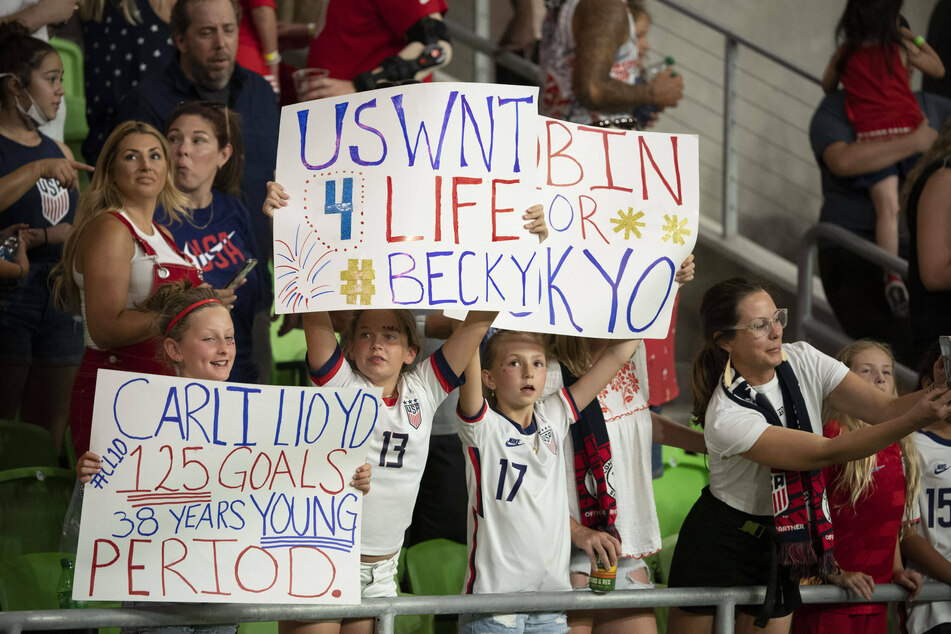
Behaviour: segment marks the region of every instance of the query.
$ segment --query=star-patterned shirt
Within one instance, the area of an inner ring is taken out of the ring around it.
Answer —
[[[82,146],[83,156],[87,163],[94,164],[107,137],[119,122],[117,118],[118,106],[125,94],[137,86],[141,79],[164,68],[175,56],[168,25],[155,14],[148,0],[135,0],[142,20],[134,25],[127,22],[121,11],[112,2],[105,3],[102,20],[83,22],[85,49],[85,78],[86,112],[89,133]]]

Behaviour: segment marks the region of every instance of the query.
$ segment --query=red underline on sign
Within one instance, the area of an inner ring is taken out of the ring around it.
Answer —
[[[132,503],[132,508],[136,508],[144,506],[167,505],[178,504],[190,502],[211,502],[211,492],[200,492],[198,493],[160,494],[155,493],[135,496],[128,496],[127,502]]]

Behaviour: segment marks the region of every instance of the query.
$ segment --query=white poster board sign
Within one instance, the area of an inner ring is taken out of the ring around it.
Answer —
[[[537,300],[537,239],[523,228],[522,214],[534,197],[537,112],[537,88],[468,83],[428,83],[389,88],[287,106],[282,109],[276,176],[290,196],[289,206],[275,213],[275,301],[277,313],[354,308],[398,308],[535,309]]]
[[[380,405],[381,390],[306,388],[239,384],[99,370],[90,447],[103,458],[102,471],[85,487],[73,598],[103,600],[351,604],[360,602],[359,570],[362,494],[348,485],[357,467],[366,461],[366,443],[373,430]]]
[[[540,117],[538,145],[537,201],[544,205],[550,236],[540,248],[540,308],[534,312],[514,310],[500,315],[493,325],[502,328],[604,338],[665,338],[676,294],[675,271],[695,247],[699,226],[699,168],[698,137],[694,135],[668,134],[618,130],[586,126]]]

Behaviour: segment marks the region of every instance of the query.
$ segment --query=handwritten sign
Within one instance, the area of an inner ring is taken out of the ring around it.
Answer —
[[[291,196],[290,205],[275,215],[275,309],[280,313],[364,307],[377,308],[536,308],[538,294],[528,287],[538,278],[537,239],[523,228],[522,212],[534,201],[537,88],[465,83],[437,83],[410,85],[287,106],[282,111],[276,175]]]
[[[366,460],[365,444],[373,431],[380,405],[380,390],[308,388],[247,385],[99,370],[90,447],[103,458],[103,469],[85,488],[74,587],[75,599],[206,602],[311,603],[360,603],[359,556],[362,494],[348,485],[356,468]]]
[[[503,328],[605,338],[663,338],[667,334],[676,288],[673,275],[695,246],[699,225],[699,167],[698,138],[694,135],[673,135],[597,128],[540,117],[537,182],[539,198],[544,207],[550,236],[541,247],[540,309],[534,312],[516,310],[499,316],[494,325]]]

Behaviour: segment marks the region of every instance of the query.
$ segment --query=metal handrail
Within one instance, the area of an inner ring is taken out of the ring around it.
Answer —
[[[147,607],[71,610],[13,611],[0,613],[0,631],[16,633],[33,630],[55,630],[98,627],[149,627],[183,625],[204,625],[240,622],[376,617],[379,634],[392,634],[395,615],[422,614],[497,613],[626,608],[647,608],[659,606],[693,606],[716,605],[715,631],[719,633],[734,632],[733,610],[736,605],[763,603],[766,588],[759,586],[727,588],[660,588],[648,590],[622,590],[600,595],[592,593],[560,592],[481,595],[419,596],[364,600],[360,605],[342,606],[247,604],[159,604]],[[802,586],[801,592],[803,603],[843,603],[864,602],[838,586]],[[905,601],[908,591],[896,584],[878,584],[874,590],[874,601]],[[951,586],[935,583],[924,585],[917,601],[951,600]]]
[[[803,340],[808,332],[817,335],[839,348],[849,343],[852,339],[814,318],[812,285],[815,273],[815,257],[820,239],[829,241],[846,248],[858,256],[884,269],[893,271],[905,279],[908,274],[908,264],[907,260],[891,254],[875,244],[840,226],[825,222],[820,222],[810,228],[800,239],[797,260],[798,274],[796,300],[796,307],[792,317],[792,328],[793,340]],[[917,385],[917,372],[899,363],[896,366],[896,374],[902,384],[909,385]]]

